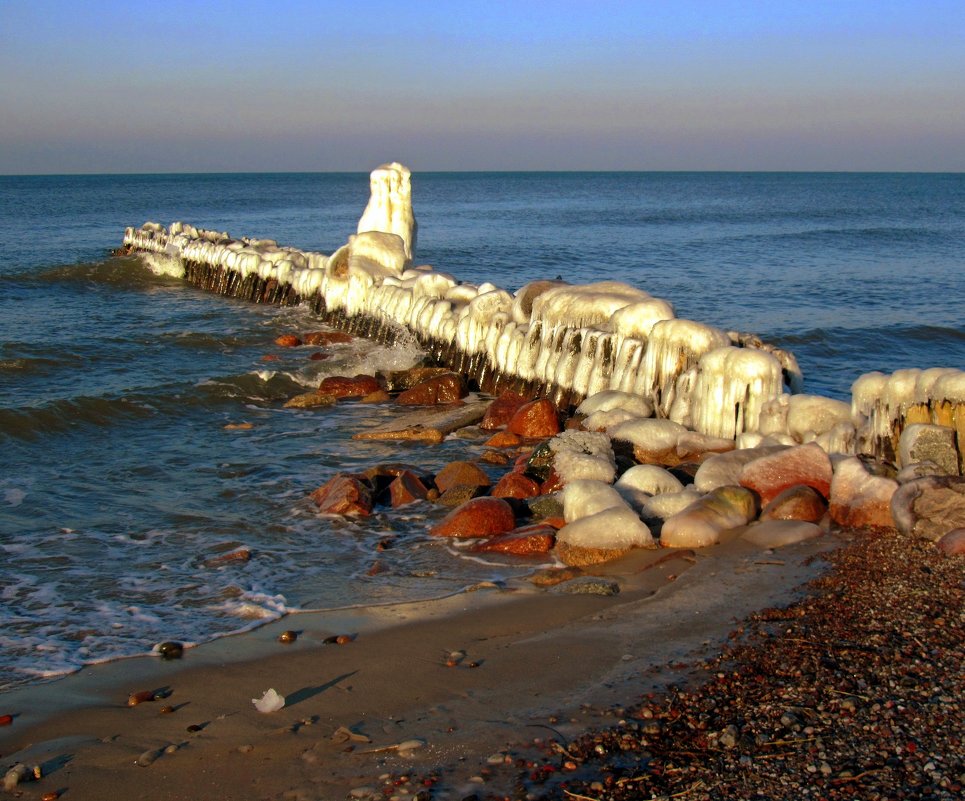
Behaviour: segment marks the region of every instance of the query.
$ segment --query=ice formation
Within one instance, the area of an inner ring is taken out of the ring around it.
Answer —
[[[155,221],[125,231],[124,246],[152,261],[155,269],[177,272],[204,289],[263,303],[307,304],[332,326],[388,342],[403,334],[416,339],[432,359],[468,375],[485,392],[513,391],[548,397],[562,406],[580,405],[594,427],[643,447],[641,420],[653,414],[663,423],[673,421],[707,436],[737,441],[738,446],[814,441],[830,452],[894,457],[902,429],[915,422],[947,426],[955,430],[960,454],[965,437],[965,373],[958,369],[899,370],[890,376],[872,372],[855,380],[851,404],[803,395],[801,373],[794,356],[749,334],[730,332],[675,316],[671,303],[616,280],[574,286],[561,281],[533,281],[512,293],[488,283],[473,285],[427,267],[412,267],[417,231],[412,204],[410,171],[399,163],[389,163],[371,172],[371,194],[354,235],[331,255],[281,246],[273,240],[240,238],[177,221],[166,228]],[[682,452],[691,447],[679,438],[673,446]]]

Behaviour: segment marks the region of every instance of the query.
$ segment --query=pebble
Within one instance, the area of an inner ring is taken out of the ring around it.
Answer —
[[[298,632],[291,630],[286,630],[279,635],[278,640],[280,643],[287,644],[293,643],[297,640],[298,636]]]
[[[135,760],[135,764],[142,767],[151,766],[164,751],[157,749],[151,749],[144,752]]]
[[[359,786],[361,787],[352,788],[349,793],[350,797],[355,798],[367,798],[376,794],[375,788],[368,786]]]
[[[31,776],[30,770],[22,763],[18,763],[7,771],[4,777],[4,789],[9,792],[14,790],[19,784],[29,780]]]

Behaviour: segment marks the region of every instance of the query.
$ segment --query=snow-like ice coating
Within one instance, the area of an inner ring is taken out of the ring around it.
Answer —
[[[417,237],[409,169],[391,162],[371,172],[371,194],[354,235],[331,255],[280,246],[273,240],[241,239],[176,221],[167,228],[154,221],[125,231],[124,245],[144,255],[155,270],[181,274],[203,288],[256,301],[286,304],[306,303],[334,326],[389,342],[406,331],[436,360],[470,376],[486,392],[508,389],[546,396],[564,406],[579,404],[591,427],[651,450],[662,444],[684,450],[684,442],[672,443],[671,421],[705,435],[733,440],[741,447],[815,441],[830,453],[863,453],[894,459],[902,427],[914,423],[930,423],[954,428],[959,442],[965,441],[965,372],[950,368],[900,370],[890,375],[870,372],[853,382],[851,407],[837,400],[802,395],[801,371],[792,355],[749,334],[729,332],[694,321],[675,318],[672,303],[615,280],[575,286],[559,280],[531,282],[512,294],[487,282],[477,287],[427,267],[411,267]]]

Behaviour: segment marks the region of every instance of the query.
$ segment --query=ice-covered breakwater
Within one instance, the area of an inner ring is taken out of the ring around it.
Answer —
[[[511,389],[530,395],[544,395],[566,407],[607,389],[643,398],[652,414],[710,436],[737,440],[739,446],[817,442],[828,452],[869,454],[895,460],[902,431],[914,422],[950,428],[960,456],[965,435],[965,373],[950,367],[867,374],[854,381],[852,404],[802,393],[803,379],[793,356],[750,335],[676,318],[672,304],[626,284],[607,281],[578,286],[552,280],[531,282],[513,293],[488,283],[473,285],[427,266],[415,266],[416,223],[412,210],[410,172],[400,164],[386,164],[371,173],[371,195],[354,236],[331,255],[279,246],[275,241],[239,238],[177,222],[166,228],[156,222],[125,230],[124,244],[130,250],[146,254],[155,269],[174,273],[205,289],[262,303],[308,304],[332,326],[387,342],[403,332],[416,337],[433,359],[473,378],[487,392]]]

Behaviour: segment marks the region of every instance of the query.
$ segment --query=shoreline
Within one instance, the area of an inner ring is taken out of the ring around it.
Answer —
[[[552,591],[518,593],[484,589],[425,604],[376,609],[353,615],[298,614],[188,650],[182,660],[132,659],[95,666],[57,681],[0,694],[1,712],[15,715],[12,725],[0,729],[0,766],[39,765],[44,778],[18,786],[29,799],[53,791],[87,799],[122,792],[162,799],[210,798],[342,798],[387,770],[436,771],[447,765],[470,764],[520,738],[530,725],[544,725],[566,708],[580,727],[579,705],[616,701],[641,674],[657,685],[678,675],[678,665],[718,646],[737,617],[793,597],[803,578],[818,571],[808,558],[825,550],[833,536],[771,555],[736,539],[703,553],[640,551],[633,559],[601,567],[602,580],[618,580],[622,592],[614,596],[558,594]],[[271,687],[287,698],[286,707],[269,715],[257,712],[250,702]],[[146,690],[169,693],[166,698],[128,708],[128,694]],[[342,727],[369,739],[369,743],[332,741]],[[418,740],[410,756],[389,751],[362,753]],[[277,634],[291,627],[301,631],[296,644],[278,644]],[[325,638],[343,632],[355,638],[345,645],[324,644]],[[454,651],[462,654],[451,668],[445,664]],[[147,767],[135,762],[152,753]]]

